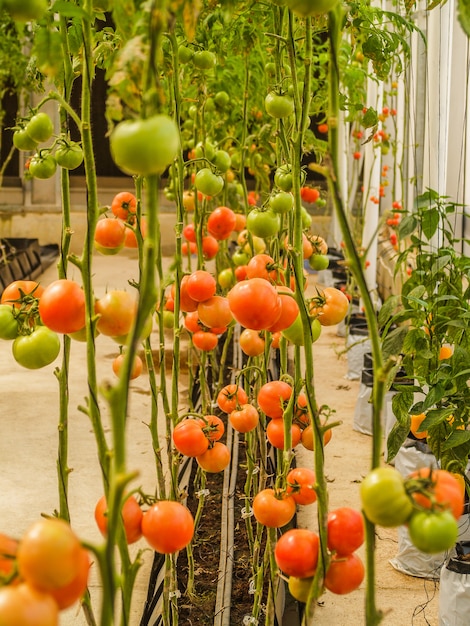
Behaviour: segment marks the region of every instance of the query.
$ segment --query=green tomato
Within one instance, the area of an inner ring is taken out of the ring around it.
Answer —
[[[18,323],[13,311],[14,311],[13,307],[9,305],[5,304],[0,304],[0,339],[8,340],[12,340],[16,338],[18,334]]]
[[[246,252],[245,252],[240,249],[239,249],[234,252],[232,256],[232,260],[233,264],[237,267],[244,265],[248,263],[250,259],[250,255]]]
[[[233,270],[230,268],[225,268],[219,272],[217,279],[218,283],[222,289],[228,289],[232,287],[235,283],[235,276]]]
[[[360,486],[360,493],[364,514],[373,523],[385,527],[395,527],[406,523],[410,518],[413,512],[413,503],[406,491],[403,478],[399,472],[393,467],[378,467],[367,474]]]
[[[23,21],[38,20],[42,18],[48,8],[47,0],[3,0],[3,6],[10,14],[14,20]]]
[[[213,52],[205,50],[201,50],[194,53],[192,60],[195,67],[203,71],[212,69],[215,67],[217,59],[215,54]]]
[[[279,232],[280,226],[280,216],[270,209],[264,210],[256,207],[249,212],[247,217],[246,226],[251,234],[264,239],[265,238],[274,236]]]
[[[285,0],[285,3],[293,13],[301,17],[307,17],[329,12],[336,6],[338,0]]]
[[[178,59],[180,63],[184,64],[188,63],[193,59],[194,55],[194,51],[190,48],[186,46],[182,45],[180,45],[178,49]]]
[[[212,197],[218,195],[222,190],[224,186],[224,181],[222,176],[213,173],[210,168],[203,168],[196,173],[194,184],[196,189],[205,195]]]
[[[281,95],[274,92],[269,92],[265,98],[265,108],[267,113],[272,117],[278,119],[289,117],[294,111],[294,100],[288,95]]]
[[[269,199],[269,205],[272,210],[276,213],[281,214],[288,213],[292,211],[294,204],[294,200],[293,196],[291,192],[286,192],[282,191],[272,195]]]
[[[164,328],[167,329],[173,329],[174,327],[174,320],[175,316],[173,311],[165,310],[164,310],[162,314],[162,323]]]
[[[224,150],[217,150],[211,160],[218,170],[223,173],[227,172],[231,165],[231,158],[228,152]]]
[[[36,150],[38,144],[28,134],[25,128],[14,131],[13,137],[13,143],[15,147],[19,150],[28,151]]]
[[[303,230],[307,230],[311,227],[312,221],[312,217],[306,208],[302,205],[301,208],[301,214],[302,228]]]
[[[411,541],[416,548],[421,551],[426,553],[433,554],[449,550],[454,547],[458,537],[458,525],[456,520],[449,510],[435,512],[425,511],[418,511],[413,514],[408,524],[408,529]]]
[[[59,354],[60,350],[60,341],[57,333],[44,326],[37,326],[30,335],[19,335],[13,342],[12,347],[13,356],[16,362],[22,366],[29,369],[38,369],[46,366],[53,362]]]
[[[305,342],[305,336],[300,312],[293,323],[286,329],[281,332],[282,336],[294,345],[303,346]],[[322,331],[322,327],[318,319],[313,319],[311,323],[311,339],[312,343],[316,342],[320,336]]]
[[[52,136],[54,128],[51,118],[44,112],[39,112],[31,117],[26,126],[25,129],[30,138],[37,143],[41,143],[47,141]]]
[[[319,254],[312,254],[309,258],[309,264],[311,268],[315,270],[320,271],[327,269],[329,265],[329,258],[327,255]]]
[[[292,191],[293,183],[293,179],[291,171],[289,166],[283,165],[276,169],[274,176],[274,182],[276,186],[284,192],[288,192]]]
[[[119,123],[114,129],[110,137],[110,148],[112,157],[117,166],[125,173],[131,175],[140,175],[144,176],[163,173],[176,156],[180,147],[179,128],[173,119],[166,115],[159,114],[146,119],[128,120]]]
[[[196,145],[195,150],[195,156],[198,158],[202,158],[204,157],[211,161],[214,158],[216,151],[212,143],[208,139],[204,143],[200,142]]]
[[[288,582],[288,588],[290,593],[293,598],[299,602],[306,603],[312,586],[313,581],[313,577],[308,577],[302,578],[290,576]]]
[[[29,165],[29,171],[32,177],[39,179],[46,179],[50,178],[55,174],[57,167],[57,162],[53,155],[49,152],[44,155],[41,152],[34,155],[31,159]]]
[[[217,107],[221,108],[225,108],[229,105],[230,101],[230,97],[226,91],[220,91],[216,93],[214,97],[214,101]]]
[[[82,148],[77,142],[71,142],[70,143],[59,145],[55,153],[55,157],[58,165],[64,169],[73,170],[80,166],[84,157]]]

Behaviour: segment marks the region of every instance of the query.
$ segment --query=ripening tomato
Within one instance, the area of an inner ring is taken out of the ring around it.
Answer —
[[[136,354],[134,357],[133,362],[130,373],[130,379],[133,380],[137,378],[142,374],[143,368],[143,362],[140,356]],[[115,375],[119,377],[123,365],[125,354],[121,353],[114,359],[112,365],[112,369]]]
[[[294,516],[296,511],[296,504],[294,499],[285,492],[276,492],[274,489],[268,488],[258,492],[254,498],[252,506],[254,516],[259,523],[271,528],[279,528],[284,526],[290,522]]]
[[[113,198],[111,205],[111,209],[113,214],[118,218],[126,222],[131,214],[131,216],[136,213],[137,205],[137,201],[136,196],[132,193],[127,191],[123,191],[116,194]]]
[[[276,562],[278,566],[284,574],[301,578],[305,578],[314,576],[318,563],[319,545],[319,538],[317,534],[311,530],[299,528],[293,528],[281,535],[276,544],[274,553]]]
[[[233,410],[229,415],[229,420],[233,428],[238,432],[243,433],[250,432],[258,426],[259,420],[259,412],[253,404],[245,403],[238,409]]]
[[[227,296],[232,313],[234,317],[243,327],[255,330],[260,330],[267,329],[274,325],[281,313],[282,309],[282,304],[277,291],[273,285],[268,281],[262,278],[251,278],[237,283],[230,291]]]
[[[338,555],[333,555],[325,577],[324,583],[326,588],[333,593],[340,595],[348,594],[359,588],[364,579],[365,569],[362,561],[357,554],[350,554],[342,556]]]
[[[186,418],[177,424],[173,430],[172,437],[175,448],[182,454],[189,457],[195,457],[204,453],[209,448],[209,439],[205,434],[200,420]]]
[[[248,261],[247,266],[246,277],[249,279],[257,277],[262,278],[269,281],[271,277],[271,272],[277,265],[272,257],[265,253],[260,253],[255,255]]]
[[[189,275],[186,284],[187,293],[191,299],[197,302],[202,302],[214,296],[216,292],[217,283],[213,275],[209,272],[205,270],[196,270]]]
[[[412,495],[415,502],[421,507],[428,509],[433,508],[437,510],[449,509],[457,521],[463,513],[464,506],[465,494],[460,482],[450,472],[440,469],[433,469],[426,467],[415,471],[410,475],[409,479],[422,479],[423,483],[423,487],[421,491],[414,491]]]
[[[193,333],[197,332],[203,328],[199,321],[199,315],[197,309],[196,311],[192,311],[185,314],[183,324],[186,329],[190,332]]]
[[[94,244],[96,249],[103,254],[108,255],[113,255],[118,253],[124,246],[126,235],[126,226],[122,220],[115,218],[104,218],[98,220],[95,231],[94,240]]]
[[[80,561],[81,545],[79,540],[66,521],[56,518],[44,518],[31,525],[23,535],[19,543],[17,555],[18,570],[22,579],[38,589],[46,592],[55,589],[60,588],[70,583],[77,575],[80,569]]]
[[[0,623],[10,626],[58,626],[59,622],[59,609],[58,605],[51,594],[41,591],[26,583],[22,583],[18,585],[9,585],[0,588]]]
[[[302,445],[308,450],[313,451],[315,447],[314,434],[313,425],[309,424],[302,430],[301,441]],[[325,430],[323,436],[323,445],[326,446],[332,438],[332,429],[330,428]]]
[[[310,236],[310,241],[313,245],[315,254],[321,254],[326,255],[328,251],[328,246],[324,238],[318,235],[312,235],[314,236]]]
[[[280,418],[270,420],[266,427],[266,436],[270,444],[277,449],[284,450],[286,445],[284,420]],[[302,432],[299,424],[293,423],[291,427],[291,448],[295,448],[300,443]]]
[[[361,512],[349,507],[341,507],[328,513],[327,531],[328,541],[328,549],[340,556],[345,556],[353,553],[364,543],[364,520]]]
[[[142,535],[141,526],[143,516],[142,509],[134,497],[131,494],[124,502],[122,507],[121,514],[122,520],[124,527],[127,543],[132,544],[139,540]],[[94,514],[95,520],[102,535],[106,538],[108,530],[108,510],[106,496],[103,495],[96,504]]]
[[[194,533],[194,520],[192,515],[188,508],[176,501],[163,500],[155,503],[145,512],[142,521],[142,534],[151,547],[156,551],[163,554],[171,554],[184,548],[189,544],[193,537]]]
[[[264,353],[265,347],[265,339],[260,336],[259,332],[254,330],[249,329],[245,329],[240,333],[239,340],[239,344],[242,351],[246,356],[253,357],[259,356]]]
[[[198,302],[192,299],[189,295],[187,291],[187,284],[189,277],[188,273],[187,275],[184,275],[180,283],[180,299],[179,303],[181,311],[187,313],[192,312],[197,310],[198,306]],[[175,291],[175,283],[172,286],[172,292],[173,298]]]
[[[83,290],[79,284],[69,279],[59,279],[47,286],[41,296],[39,303],[39,313],[43,324],[55,332],[67,334],[81,330],[85,325],[85,295]]]
[[[219,245],[217,239],[211,235],[207,235],[202,238],[202,250],[204,259],[209,260],[215,258],[219,250]]]
[[[8,578],[14,574],[16,565],[15,562],[18,546],[18,540],[2,533],[0,533],[0,577]]]
[[[291,596],[299,602],[307,603],[309,595],[312,585],[314,577],[301,578],[293,576],[290,576],[288,580],[288,588]]]
[[[209,414],[197,419],[200,424],[203,431],[206,437],[210,441],[217,441],[221,439],[225,431],[225,426],[223,421],[220,417],[216,415]]]
[[[271,332],[283,331],[289,328],[296,320],[299,314],[299,307],[293,292],[288,286],[278,285],[277,289],[281,303],[281,312],[279,317],[275,323],[268,329]]]
[[[340,290],[334,287],[327,287],[312,300],[310,314],[317,317],[322,326],[329,326],[337,324],[345,318],[349,309],[349,301],[346,295]]]
[[[213,445],[208,448],[206,452],[196,457],[197,462],[200,467],[207,472],[212,473],[216,473],[224,470],[230,464],[230,452],[227,446],[219,441],[216,441]]]
[[[223,387],[218,393],[216,401],[219,409],[228,414],[248,402],[248,397],[244,389],[239,384],[232,383]]]
[[[1,303],[15,306],[15,308],[20,308],[24,304],[31,303],[31,298],[35,298],[39,299],[44,291],[44,287],[35,281],[25,280],[17,280],[7,285],[3,291],[1,297]]]
[[[134,323],[137,311],[137,303],[135,297],[125,290],[109,290],[103,297],[98,299],[95,303],[95,312],[99,317],[97,324],[97,328],[100,333],[106,336],[119,337],[127,335],[130,331]]]
[[[258,392],[257,401],[260,408],[268,417],[275,418],[282,418],[285,408],[292,394],[293,388],[286,381],[276,380],[263,384]]]
[[[296,467],[289,471],[286,478],[287,482],[287,493],[290,494],[297,504],[306,505],[316,502],[317,497],[315,489],[316,483],[316,476],[314,471],[308,468],[300,467]]]
[[[210,213],[207,222],[207,229],[210,234],[218,240],[224,240],[228,239],[235,228],[236,222],[236,216],[233,210],[224,206],[219,206]]]

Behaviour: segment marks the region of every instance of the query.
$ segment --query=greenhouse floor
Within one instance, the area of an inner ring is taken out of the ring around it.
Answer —
[[[8,344],[3,342],[0,363],[0,378],[2,382],[0,456],[1,461],[0,488],[3,502],[0,531],[19,537],[42,513],[51,514],[58,506],[56,463],[57,452],[58,386],[53,370],[58,363],[37,371],[22,369],[13,359]],[[325,450],[325,465],[330,491],[330,509],[345,505],[359,508],[359,484],[369,468],[371,438],[353,430],[353,419],[360,383],[347,378],[347,357],[344,353],[344,338],[338,336],[336,327],[325,328],[314,349],[316,368],[315,382],[319,404],[328,404],[335,409],[334,420],[342,421]],[[69,465],[73,470],[70,476],[69,497],[72,525],[80,537],[88,542],[99,542],[101,537],[96,527],[93,514],[95,502],[103,494],[93,435],[88,417],[78,409],[87,394],[85,371],[86,350],[84,345],[74,341],[70,369]],[[408,576],[397,571],[388,563],[397,551],[397,530],[377,528],[376,556],[378,577],[377,605],[385,613],[384,626],[425,625],[438,626],[438,584],[434,581]],[[150,396],[145,376],[140,376],[131,386],[129,429],[128,468],[140,470],[136,483],[149,493],[154,493],[154,463],[149,431],[145,423],[150,404]],[[316,613],[315,624],[322,626],[346,626],[364,623],[364,583],[359,590],[347,596],[335,596],[328,592],[322,597]],[[96,256],[94,260],[94,283],[96,295],[100,295],[108,288],[125,288],[128,280],[137,277],[137,259],[131,254],[116,257]],[[96,342],[98,357],[97,367],[100,383],[112,379],[111,361],[118,353],[118,346],[109,338],[99,337]],[[153,553],[146,549],[133,603],[132,626],[139,625]],[[86,624],[83,614],[73,607],[61,615],[61,626],[81,626]],[[298,525],[315,527],[316,504],[298,512]],[[56,269],[53,264],[39,279],[45,285],[56,278]],[[298,465],[312,464],[311,453],[298,449]],[[95,571],[90,581],[92,597],[99,593],[99,584]],[[146,548],[142,539],[132,549]],[[318,279],[312,274],[309,279],[312,284]],[[71,267],[70,277],[78,279]],[[158,336],[153,344],[158,347]]]

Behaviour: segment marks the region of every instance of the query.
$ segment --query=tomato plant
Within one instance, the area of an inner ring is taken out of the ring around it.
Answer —
[[[155,503],[145,512],[142,521],[142,532],[143,536],[152,548],[156,551],[163,554],[171,554],[184,548],[189,544],[193,537],[194,531],[194,519],[189,509],[179,502],[166,500],[162,500]]]
[[[79,284],[69,279],[58,279],[47,286],[41,296],[39,304],[39,313],[42,321],[47,327],[56,332],[66,334],[75,332],[81,330],[85,325],[85,295],[83,290]]]
[[[260,490],[253,499],[253,514],[258,522],[268,527],[275,528],[279,528],[284,526],[290,522],[294,516],[296,511],[296,503],[293,497],[284,492],[278,492],[270,488]]]

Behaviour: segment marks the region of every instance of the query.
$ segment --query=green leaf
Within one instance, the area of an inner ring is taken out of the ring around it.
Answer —
[[[418,225],[418,221],[414,215],[409,215],[404,217],[400,224],[398,228],[399,239],[403,239],[411,235],[416,229]]]
[[[408,332],[408,328],[404,327],[398,327],[390,332],[382,342],[382,349],[384,360],[390,356],[400,354],[401,352],[404,340]]]
[[[436,405],[446,394],[446,390],[444,386],[440,384],[437,384],[431,387],[427,395],[423,404],[423,412],[430,408]]]
[[[80,7],[67,1],[63,0],[56,0],[52,6],[54,13],[58,13],[63,16],[71,18],[76,17],[83,19],[87,19],[88,17],[87,13]]]
[[[362,117],[361,124],[366,128],[370,128],[376,126],[378,123],[378,116],[377,112],[373,107],[369,107]]]
[[[441,450],[444,451],[451,449],[466,443],[470,441],[470,431],[464,430],[454,430],[449,436],[446,441],[442,443]]]
[[[457,13],[458,19],[463,30],[468,37],[470,37],[470,0],[458,0],[457,7]]]
[[[438,209],[435,207],[429,207],[426,211],[422,211],[421,216],[421,220],[422,230],[424,235],[428,240],[431,239],[436,232],[439,222],[440,217]]]
[[[386,299],[379,311],[378,316],[378,320],[379,326],[384,326],[392,315],[393,315],[399,305],[400,301],[400,296],[396,295],[392,295]]]
[[[451,407],[440,409],[432,409],[428,411],[425,418],[420,426],[420,431],[430,430],[428,429],[442,423],[453,414],[455,408]]]
[[[409,434],[409,428],[402,426],[397,422],[393,427],[388,436],[387,441],[387,455],[386,462],[389,463],[393,460],[402,446]]]
[[[410,409],[412,405],[413,401],[413,392],[408,389],[405,391],[396,393],[392,398],[392,410],[399,424],[409,429],[410,423]]]

